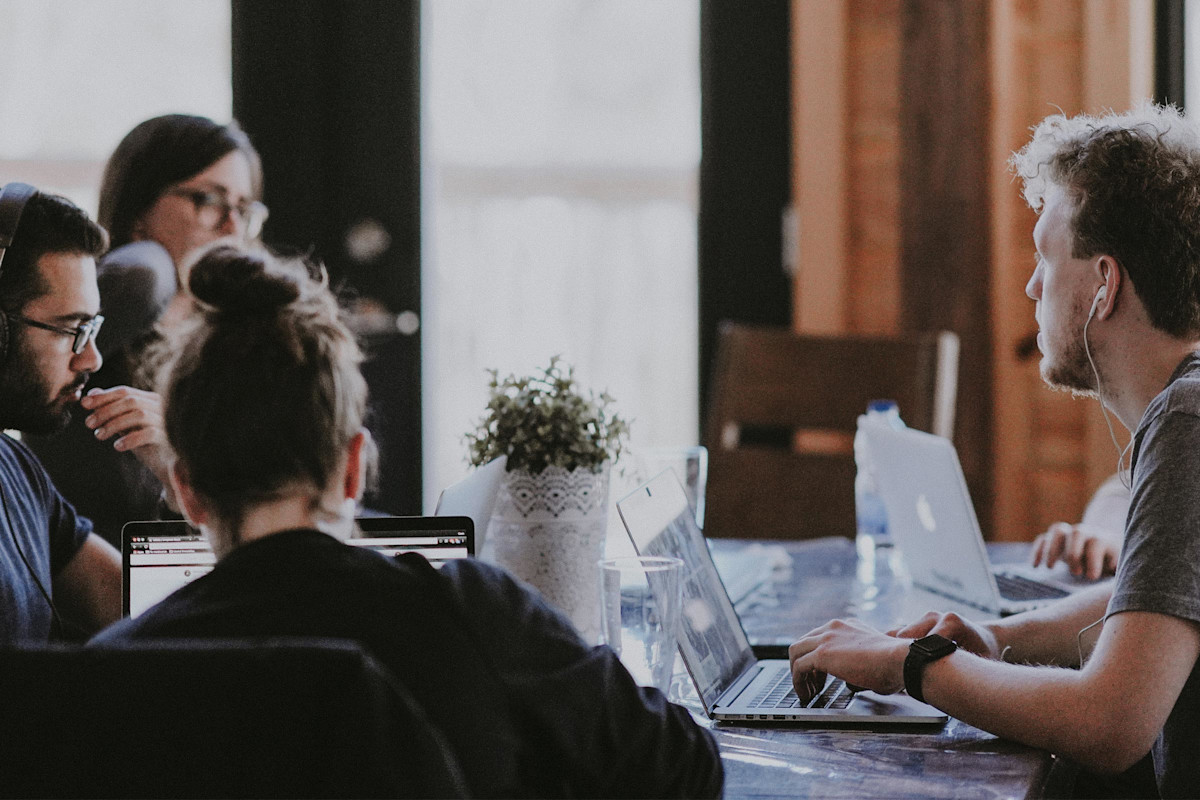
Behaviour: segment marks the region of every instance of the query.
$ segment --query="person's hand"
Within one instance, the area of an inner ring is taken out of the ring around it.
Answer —
[[[889,630],[887,635],[907,640],[916,639],[932,634],[937,634],[954,641],[962,648],[986,658],[999,659],[1002,654],[995,635],[986,627],[970,621],[952,612],[941,613],[929,612],[915,622]]]
[[[1032,562],[1035,567],[1043,564],[1047,567],[1053,567],[1060,559],[1065,562],[1073,575],[1093,580],[1115,573],[1121,544],[1113,539],[1113,534],[1106,529],[1085,523],[1073,524],[1059,522],[1051,525],[1047,531],[1037,537],[1033,543]]]
[[[884,634],[856,620],[835,620],[810,632],[789,647],[789,656],[794,687],[801,700],[807,701],[821,691],[828,674],[832,674],[851,685],[885,694],[894,693],[903,688],[903,664],[909,650],[909,643]]]
[[[79,401],[82,407],[91,412],[85,419],[85,425],[102,441],[113,441],[113,448],[122,452],[132,452],[152,471],[164,487],[169,487],[168,469],[169,465],[163,417],[162,399],[158,394],[125,386],[119,386],[109,389],[92,389]]]

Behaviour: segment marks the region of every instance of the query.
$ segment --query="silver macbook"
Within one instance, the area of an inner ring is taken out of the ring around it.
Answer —
[[[712,719],[745,722],[864,723],[943,723],[948,715],[902,694],[890,695],[850,691],[843,681],[830,678],[822,692],[807,703],[801,703],[792,688],[790,665],[786,659],[757,660],[722,582],[684,492],[674,473],[668,469],[617,503],[619,513],[639,555],[674,556],[685,562],[683,584],[684,604],[679,649],[706,712]]]
[[[447,487],[440,493],[434,512],[434,516],[462,516],[472,518],[475,528],[476,552],[483,553],[487,530],[506,468],[507,456],[501,456],[474,470],[463,479]]]
[[[1092,583],[1072,576],[1065,567],[1054,569],[1014,566],[996,570],[990,562],[957,455],[952,443],[946,438],[910,429],[897,430],[881,425],[864,426],[879,489],[887,511],[888,523],[915,585],[992,613],[1011,614],[1042,606]]]
[[[135,617],[186,584],[212,570],[217,561],[206,537],[183,521],[138,521],[125,524],[122,531],[123,615]],[[449,560],[475,555],[472,520],[462,517],[365,517],[356,520],[361,535],[347,540],[348,544],[372,549],[389,556],[418,551],[437,568]]]

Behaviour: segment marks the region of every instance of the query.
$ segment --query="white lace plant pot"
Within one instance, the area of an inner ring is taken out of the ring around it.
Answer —
[[[520,470],[507,473],[499,491],[493,516],[488,529],[488,558],[538,590],[546,600],[564,612],[590,643],[596,642],[599,631],[598,561],[603,557],[606,535],[609,466],[606,462],[599,473],[584,469],[568,471],[560,467],[550,467],[536,475]]]

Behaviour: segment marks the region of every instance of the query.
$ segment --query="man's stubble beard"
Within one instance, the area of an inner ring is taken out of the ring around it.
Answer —
[[[10,327],[10,348],[8,357],[0,367],[0,429],[15,430],[36,435],[54,434],[66,428],[71,418],[74,400],[64,400],[64,393],[50,398],[51,389],[40,374],[30,368],[34,361],[23,337]],[[65,391],[69,393],[85,384],[90,374],[84,373]]]
[[[1089,358],[1085,340],[1088,322],[1084,322],[1078,337],[1071,340],[1056,363],[1051,363],[1044,354],[1040,366],[1041,377],[1052,389],[1069,392],[1078,397],[1097,398],[1097,375]],[[1077,309],[1077,317],[1085,315],[1082,309]]]

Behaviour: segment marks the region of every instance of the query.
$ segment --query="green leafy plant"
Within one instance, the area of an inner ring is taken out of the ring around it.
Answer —
[[[597,472],[606,461],[617,459],[628,437],[629,424],[612,410],[613,398],[606,393],[583,392],[575,380],[573,367],[563,365],[558,355],[540,373],[526,377],[510,375],[500,380],[498,370],[490,370],[489,399],[487,409],[474,431],[466,435],[471,465],[479,466],[503,455],[507,455],[507,470],[526,470],[537,475],[550,465],[570,470],[585,468]]]

